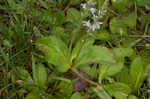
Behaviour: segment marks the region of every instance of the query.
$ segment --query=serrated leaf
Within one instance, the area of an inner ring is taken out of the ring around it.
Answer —
[[[96,46],[92,45],[92,42],[89,43],[88,41],[82,48],[79,54],[79,55],[75,61],[75,66],[77,67],[84,64],[96,63],[100,63],[105,64],[115,63],[115,59],[114,61],[113,56],[111,52],[105,47],[100,46]]]
[[[77,92],[73,94],[70,99],[82,99],[82,97],[80,93],[78,92]]]
[[[112,83],[114,84],[110,84],[104,85],[104,89],[106,89],[109,93],[111,96],[119,97],[127,97],[130,92],[131,92],[131,88],[127,85],[123,83]],[[118,97],[117,99],[119,99]],[[119,96],[119,94],[120,94],[120,95]],[[121,99],[122,98],[120,98],[120,99]]]
[[[35,76],[36,74],[36,79],[35,80],[36,84],[38,84],[41,88],[45,89],[46,88],[47,74],[46,68],[41,64],[38,64],[36,67],[36,72]]]
[[[112,99],[110,95],[103,89],[105,88],[99,87],[95,88],[94,90],[99,98],[102,99]]]
[[[142,84],[144,79],[144,72],[143,65],[142,61],[140,57],[138,57],[134,59],[131,65],[130,69],[130,73],[132,86],[130,87],[133,87],[133,90],[136,90],[141,87]]]
[[[50,63],[54,65],[59,72],[66,72],[70,67],[68,60],[69,62],[69,54],[70,54],[68,49],[65,43],[60,39],[54,36],[48,36],[50,37],[45,37],[38,40],[36,43],[36,44],[41,47],[39,47],[41,51],[45,54],[46,60]]]

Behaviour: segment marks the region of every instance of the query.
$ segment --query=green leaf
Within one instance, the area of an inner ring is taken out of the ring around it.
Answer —
[[[41,99],[41,98],[39,94],[40,93],[37,93],[33,91],[34,92],[30,92],[28,95],[27,93],[26,99]]]
[[[97,39],[108,40],[110,39],[110,35],[108,31],[106,30],[100,30],[96,35]]]
[[[98,87],[94,89],[94,90],[99,98],[102,99],[112,99],[110,95],[104,90],[104,88],[98,86]]]
[[[111,19],[109,24],[110,30],[112,33],[116,34],[117,33],[121,35],[126,35],[127,33],[127,31],[126,27],[122,26],[121,24],[121,20],[119,18],[115,17]]]
[[[76,25],[79,24],[81,17],[80,13],[77,9],[73,8],[69,8],[67,12],[67,21],[69,21],[76,24]]]
[[[94,46],[93,44],[93,40],[90,40],[86,42],[85,43],[82,47],[77,58],[75,60],[75,66],[77,67],[81,65],[89,64],[94,63],[99,63],[106,64],[115,63],[115,59],[114,61],[113,56],[111,52],[106,47],[100,46]]]
[[[140,57],[138,57],[134,59],[131,65],[130,70],[131,82],[132,86],[130,87],[133,87],[133,90],[136,90],[141,87],[142,84],[144,79],[144,72],[143,65],[142,61]]]
[[[149,2],[149,0],[136,0],[138,6],[144,6],[148,4]]]
[[[99,63],[106,64],[115,63],[114,59],[113,58],[112,54],[106,47],[98,46],[84,46],[81,50],[80,54],[79,55],[75,61],[75,66],[79,66],[85,64],[95,63]]]
[[[137,14],[134,12],[133,12],[128,15],[120,18],[120,21],[122,25],[130,28],[135,28],[136,26]]]
[[[26,80],[32,80],[32,78],[30,74],[26,69],[22,68],[18,68],[19,73],[19,77],[21,77],[21,79]]]
[[[127,7],[128,0],[111,0],[112,4],[112,8],[113,10],[117,10],[121,12],[127,11],[126,5]]]
[[[72,55],[71,60],[75,59],[79,53],[79,52],[81,49],[81,47],[83,43],[84,42],[81,41],[77,42],[77,43],[75,47],[72,52]]]
[[[33,80],[36,81],[37,80],[36,73],[36,63],[35,65],[36,61],[35,58],[32,54],[32,72]]]
[[[119,48],[115,48],[111,51],[114,53],[115,58],[117,61],[121,61],[124,62],[124,57],[130,57],[133,53],[134,52],[132,48],[125,48],[121,47]]]
[[[50,37],[45,37],[38,40],[36,43],[39,47],[40,49],[45,55],[47,61],[55,66],[56,69],[60,72],[65,72],[70,68],[69,61],[69,54],[70,54],[68,49],[65,43],[60,39],[54,36],[48,36]]]
[[[70,99],[82,99],[82,97],[80,93],[78,92],[77,92],[73,94]]]
[[[76,5],[80,4],[83,0],[70,0],[72,5]]]
[[[112,83],[114,84],[110,84],[104,85],[104,89],[106,89],[109,93],[111,96],[115,96],[117,98],[115,99],[125,99],[122,97],[127,97],[128,95],[131,91],[130,87],[128,85],[121,83]],[[120,97],[121,98],[119,98],[119,97]]]
[[[127,84],[129,85],[130,83],[130,76],[127,68],[123,68],[123,70],[115,76],[117,81],[122,83]]]
[[[64,11],[57,11],[53,16],[54,20],[56,20],[55,25],[59,25],[63,24],[65,19],[65,15]]]
[[[101,83],[104,78],[110,76],[112,76],[121,71],[123,67],[124,66],[122,62],[120,62],[115,64],[109,65],[99,65],[99,82]]]
[[[41,64],[38,64],[36,67],[36,75],[35,73],[36,76],[35,81],[41,88],[45,89],[46,88],[47,74],[46,68]]]
[[[65,81],[61,81],[57,87],[59,91],[57,93],[58,96],[63,97],[70,97],[73,91],[73,84],[69,82],[69,83]]]
[[[128,98],[129,99],[139,99],[137,97],[133,95],[129,95]]]
[[[43,1],[44,0],[39,0],[40,5],[45,8],[48,9],[48,5],[47,2]]]

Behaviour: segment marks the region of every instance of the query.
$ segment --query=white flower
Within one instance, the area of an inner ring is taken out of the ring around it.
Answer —
[[[82,8],[86,9],[84,8],[86,8],[86,4],[85,3],[81,3]]]
[[[86,21],[83,21],[83,26],[85,26],[90,27],[91,25],[90,20]]]
[[[95,13],[97,9],[93,8],[90,9],[90,10],[93,15]]]
[[[93,25],[89,28],[93,31],[95,31],[96,28],[95,25]]]
[[[89,28],[93,31],[97,30],[95,29],[100,29],[100,25],[104,23],[101,22],[98,22],[94,24]]]

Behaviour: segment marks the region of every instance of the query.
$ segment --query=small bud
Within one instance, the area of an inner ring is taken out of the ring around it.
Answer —
[[[95,13],[97,9],[93,8],[90,9],[90,10],[93,15]]]

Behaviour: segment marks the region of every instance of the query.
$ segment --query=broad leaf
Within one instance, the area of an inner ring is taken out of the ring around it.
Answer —
[[[121,11],[122,12],[127,10],[126,5],[127,7],[128,0],[111,0],[112,4],[112,8],[115,10]]]
[[[136,0],[138,6],[144,6],[148,4],[149,2],[149,0]]]
[[[35,80],[36,84],[38,84],[40,87],[45,89],[46,88],[47,74],[46,68],[41,64],[40,64],[36,66],[36,70],[35,75],[36,76]]]
[[[143,64],[141,59],[142,58],[138,57],[134,59],[131,65],[130,70],[131,82],[132,86],[130,87],[133,87],[134,90],[136,90],[141,87],[142,84],[144,79],[144,72],[145,72],[143,68]]]
[[[97,63],[106,64],[110,64],[115,63],[115,59],[114,61],[113,56],[111,52],[105,47],[100,46],[96,46],[92,45],[92,42],[89,42],[85,43],[83,47],[82,47],[78,56],[75,61],[75,66],[79,66],[85,64]]]
[[[70,97],[73,91],[73,84],[69,82],[69,83],[65,81],[61,81],[57,87],[58,89],[56,90],[58,90],[56,94],[61,97],[66,97],[64,98],[69,97]]]
[[[117,33],[121,35],[126,35],[127,33],[127,29],[123,26],[121,24],[121,20],[120,19],[115,17],[116,18],[113,18],[111,19],[109,24],[110,30],[112,33],[117,34]]]
[[[71,3],[72,5],[76,5],[80,4],[83,0],[72,0]]]
[[[102,99],[112,99],[110,95],[103,89],[105,88],[99,87],[95,88],[94,90],[99,98]]]
[[[133,95],[129,95],[128,98],[129,99],[139,99],[137,97]]]
[[[54,36],[48,36],[50,37],[45,37],[38,40],[36,43],[39,47],[41,51],[45,54],[46,60],[50,63],[54,65],[59,72],[65,72],[70,68],[69,61],[69,51],[65,43],[60,39]]]
[[[80,93],[78,92],[77,92],[73,94],[70,99],[82,99],[82,97]]]
[[[30,74],[26,69],[22,68],[18,68],[19,73],[18,73],[20,78],[23,80],[33,81],[32,80],[32,78]]]
[[[120,72],[123,67],[124,66],[122,62],[118,62],[120,63],[109,65],[99,65],[99,82],[101,83],[104,78],[110,76],[112,76],[119,72]]]
[[[123,68],[123,70],[115,76],[117,81],[125,84],[130,84],[130,77],[129,72],[127,68]]]
[[[110,84],[104,85],[104,88],[108,91],[111,96],[115,96],[116,98],[117,99],[124,99],[125,96],[126,98],[131,91],[130,87],[128,85],[121,83],[112,83],[114,84]]]
[[[138,15],[134,12],[133,12],[128,15],[123,17],[122,16],[120,20],[122,25],[130,28],[135,28],[136,24],[137,16]]]
[[[115,58],[117,61],[121,61],[124,62],[124,57],[130,57],[133,53],[133,49],[131,48],[126,48],[120,47],[122,48],[116,48],[111,51],[114,53]]]
[[[79,24],[81,16],[79,11],[78,10],[73,8],[69,8],[67,12],[67,21],[69,21],[77,25],[78,24]]]
[[[41,99],[41,98],[39,94],[40,93],[37,93],[33,91],[34,92],[30,92],[28,95],[27,93],[26,99]]]

